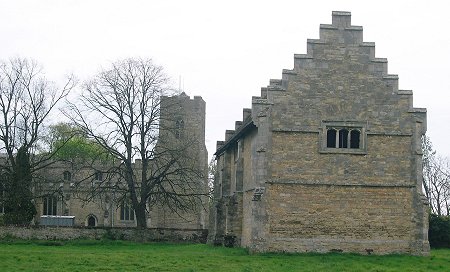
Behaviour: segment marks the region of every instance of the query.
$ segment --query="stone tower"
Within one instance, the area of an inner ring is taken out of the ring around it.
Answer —
[[[208,192],[207,177],[208,171],[207,152],[205,144],[205,102],[200,96],[196,96],[192,99],[183,92],[179,95],[169,97],[164,95],[161,99],[160,114],[160,142],[163,142],[170,147],[180,145],[190,159],[186,167],[191,168],[197,177],[196,184],[191,193],[201,194],[205,194],[197,204],[194,211],[182,211],[174,212],[162,207],[155,207],[149,215],[151,219],[150,225],[153,227],[170,228],[189,228],[206,229],[208,220],[206,192]]]

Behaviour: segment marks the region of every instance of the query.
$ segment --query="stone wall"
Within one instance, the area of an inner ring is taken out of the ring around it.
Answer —
[[[411,244],[415,239],[415,216],[412,216],[414,188],[408,187],[381,187],[325,185],[274,184],[269,187],[267,196],[271,202],[269,213],[270,221],[269,225],[270,241],[268,251],[293,251],[300,252],[315,251],[319,252],[338,251],[381,254],[400,252],[417,254]]]
[[[207,234],[207,230],[203,229],[191,229],[151,228],[147,229],[125,228],[94,228],[60,227],[4,227],[0,227],[0,239],[7,237],[11,237],[21,239],[56,240],[90,239],[91,240],[107,239],[124,240],[140,242],[162,241],[177,242],[206,243]]]
[[[367,135],[368,147],[367,154],[340,154],[318,153],[319,133],[285,132],[274,132],[272,146],[272,173],[271,181],[276,182],[285,182],[335,184],[396,185],[405,185],[412,186],[416,185],[414,174],[411,170],[411,136]]]
[[[243,198],[238,203],[243,206],[240,213],[222,213],[216,221],[242,223],[240,245],[259,252],[276,251],[302,252],[311,251],[325,252],[336,251],[383,254],[396,253],[427,254],[429,250],[427,234],[427,205],[422,192],[422,178],[421,137],[426,131],[426,109],[413,107],[411,90],[399,90],[397,75],[388,74],[387,59],[375,57],[375,43],[363,41],[363,27],[351,25],[350,12],[332,12],[332,24],[320,24],[320,38],[307,40],[307,54],[295,54],[293,69],[284,69],[281,79],[271,79],[268,87],[262,88],[260,97],[252,97],[251,121],[236,122],[235,130],[226,130],[225,142],[218,142],[217,157],[222,166],[218,182],[223,194],[214,196],[222,199],[216,203],[225,203],[224,199],[239,191],[233,181],[243,172]],[[244,146],[243,170],[239,168],[239,162],[233,159],[233,151],[238,142],[251,143]],[[249,130],[250,124],[256,129]]]

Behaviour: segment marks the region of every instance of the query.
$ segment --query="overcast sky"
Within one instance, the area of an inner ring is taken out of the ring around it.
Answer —
[[[364,41],[376,43],[376,56],[388,59],[389,74],[399,74],[399,89],[414,90],[414,107],[426,107],[428,111],[428,133],[438,153],[450,157],[450,34],[450,4],[446,1],[294,1],[259,1],[229,0],[225,1],[127,0],[0,0],[0,59],[8,59],[16,56],[33,58],[42,64],[48,78],[56,81],[73,72],[82,82],[113,61],[128,57],[152,58],[155,63],[163,66],[177,89],[181,75],[183,89],[189,96],[200,95],[206,102],[206,143],[210,157],[214,152],[216,140],[224,140],[225,129],[234,129],[234,120],[242,120],[242,107],[251,108],[251,96],[259,96],[261,87],[268,85],[270,79],[280,79],[282,69],[293,69],[294,53],[306,53],[306,39],[319,37],[319,24],[330,24],[332,10],[348,11],[352,12],[352,24],[364,26]]]

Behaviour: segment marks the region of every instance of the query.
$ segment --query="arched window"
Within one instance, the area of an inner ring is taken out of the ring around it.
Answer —
[[[57,215],[57,198],[53,196],[43,197],[43,215]]]
[[[327,147],[330,148],[336,148],[336,137],[337,131],[334,129],[328,129],[327,132]]]
[[[87,226],[90,227],[96,227],[97,225],[97,220],[95,216],[91,214],[91,215],[88,216],[87,221]]]
[[[129,221],[134,220],[134,209],[132,209],[131,205],[124,203],[123,203],[120,208],[120,220],[124,220]]]
[[[348,148],[348,137],[349,131],[346,129],[344,128],[339,130],[339,148]]]
[[[366,129],[367,123],[354,121],[322,121],[322,129],[320,134],[319,132],[320,148],[320,153],[326,153],[351,154],[367,154],[367,138]]]
[[[72,175],[71,172],[67,171],[64,171],[63,173],[63,177],[64,181],[69,181],[69,183],[72,179]]]
[[[181,137],[183,133],[184,127],[184,121],[182,119],[178,119],[180,120],[177,120],[175,126],[176,124],[175,129],[175,136],[177,139]]]
[[[350,135],[350,148],[356,148],[356,149],[360,148],[360,131],[358,130],[351,130]]]

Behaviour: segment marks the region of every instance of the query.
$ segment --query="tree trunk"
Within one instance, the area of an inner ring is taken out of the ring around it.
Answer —
[[[446,203],[447,216],[450,216],[450,204],[447,200]]]
[[[147,216],[145,204],[140,204],[136,206],[135,212],[137,224],[137,228],[139,228],[143,229],[147,228]]]

